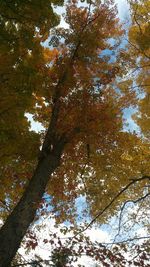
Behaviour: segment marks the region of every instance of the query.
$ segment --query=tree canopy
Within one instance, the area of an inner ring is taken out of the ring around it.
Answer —
[[[150,17],[149,13],[150,9],[150,5],[149,1],[141,1],[135,2],[133,0],[132,5],[132,12],[133,24],[130,30],[129,35],[130,40],[132,48],[130,49],[134,50],[134,54],[138,62],[138,73],[137,77],[136,82],[143,95],[140,100],[139,103],[139,112],[137,115],[136,120],[141,129],[143,134],[149,139],[150,135],[150,126],[149,128],[150,123],[149,118],[150,120],[149,107],[149,93],[150,87],[149,78],[150,64],[149,66],[150,58],[150,25],[149,21]]]
[[[1,65],[0,69],[1,95],[1,131],[0,135],[1,139],[1,150],[0,154],[1,166],[1,177],[2,181],[1,192],[1,200],[5,201],[6,195],[15,204],[18,199],[15,191],[22,193],[22,188],[21,184],[25,182],[33,167],[32,162],[35,158],[37,154],[39,143],[40,145],[38,134],[30,131],[30,124],[25,115],[27,111],[28,113],[35,103],[34,94],[42,84],[45,70],[44,67],[45,62],[43,56],[43,48],[42,43],[48,38],[50,29],[59,23],[59,16],[55,14],[51,5],[52,4],[62,4],[63,1],[38,1],[26,1],[0,1],[0,7],[1,13],[0,17],[1,23],[0,31],[1,39],[0,49]],[[26,150],[26,143],[31,148]]]
[[[50,210],[56,220],[57,224],[67,221],[75,226],[78,215],[76,201],[80,196],[84,197],[86,204],[86,210],[82,213],[90,218],[90,223],[77,232],[82,233],[95,222],[99,224],[105,223],[118,213],[129,202],[137,203],[143,200],[140,209],[145,212],[148,206],[150,167],[148,163],[150,155],[149,138],[149,61],[150,55],[149,44],[150,32],[147,11],[150,7],[149,1],[131,1],[131,14],[132,22],[129,30],[128,45],[122,44],[126,34],[117,15],[117,10],[112,1],[66,1],[65,6],[65,21],[68,27],[61,27],[58,16],[54,11],[54,6],[63,4],[63,1],[51,1],[47,0],[35,1],[24,0],[20,1],[1,1],[1,29],[1,65],[0,69],[1,81],[1,150],[0,154],[1,170],[1,185],[0,200],[2,205],[1,212],[4,223],[0,233],[0,261],[3,267],[9,266],[17,250],[31,223]],[[125,111],[131,108],[137,108],[137,112],[133,117],[141,129],[140,134],[126,130],[124,119]],[[45,130],[40,132],[31,131],[27,113],[32,114],[34,120],[42,124]],[[54,250],[53,260],[59,264],[58,256],[63,253],[65,264],[69,262],[62,245],[61,251]],[[117,261],[121,262],[122,256],[113,257],[111,250],[105,250],[104,256],[109,255],[110,262]],[[104,247],[99,250],[93,246],[96,255],[105,266],[111,266],[98,255]],[[31,247],[38,244],[32,240]],[[92,246],[88,240],[87,250]],[[44,197],[44,192],[48,196],[49,202]],[[127,266],[125,261],[122,266]]]

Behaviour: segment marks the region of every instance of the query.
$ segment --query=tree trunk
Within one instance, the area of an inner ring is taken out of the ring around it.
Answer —
[[[37,166],[33,176],[30,181],[30,182],[21,199],[13,211],[10,215],[1,229],[0,234],[0,267],[9,267],[13,258],[15,255],[26,232],[29,226],[34,219],[38,205],[45,191],[46,186],[49,180],[50,176],[59,165],[62,152],[63,148],[57,145],[57,150],[55,147],[55,151],[52,151],[40,160]]]

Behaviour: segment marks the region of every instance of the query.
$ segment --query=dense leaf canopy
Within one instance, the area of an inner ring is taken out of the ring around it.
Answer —
[[[131,15],[132,21],[129,31],[128,45],[124,47],[121,43],[126,34],[117,16],[117,10],[111,1],[83,1],[67,1],[65,8],[65,21],[68,27],[64,28],[59,25],[59,18],[54,11],[54,6],[61,5],[63,1],[51,1],[47,0],[33,1],[26,0],[16,1],[0,1],[1,14],[0,18],[1,26],[0,30],[1,40],[0,48],[1,52],[0,57],[2,63],[0,67],[1,85],[1,120],[0,179],[1,183],[0,196],[2,217],[3,221],[11,212],[18,202],[21,196],[26,196],[32,182],[32,178],[36,165],[40,166],[47,156],[60,157],[57,166],[51,174],[45,190],[50,201],[46,201],[46,209],[42,208],[45,204],[44,197],[41,203],[36,203],[39,210],[36,219],[44,212],[48,213],[50,209],[57,222],[63,222],[67,220],[74,223],[78,215],[78,210],[76,206],[76,199],[83,195],[86,203],[86,213],[93,222],[105,223],[120,210],[120,205],[129,201],[135,202],[141,198],[146,199],[142,203],[141,209],[145,210],[148,206],[147,193],[150,171],[149,161],[150,155],[149,139],[150,135],[149,92],[150,87],[149,74],[150,46],[149,48],[150,34],[149,14],[150,6],[149,1],[131,1]],[[136,107],[138,111],[133,117],[141,129],[140,133],[133,132],[126,130],[124,118],[125,109],[130,111],[131,107]],[[31,125],[27,117],[28,113],[32,114],[34,120],[42,124],[45,130],[40,132],[31,131]]]

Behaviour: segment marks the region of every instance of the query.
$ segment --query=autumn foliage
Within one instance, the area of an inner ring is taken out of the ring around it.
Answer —
[[[120,210],[121,205],[127,201],[137,201],[141,198],[146,199],[148,195],[144,188],[148,188],[150,168],[148,164],[150,154],[149,139],[149,111],[148,107],[149,95],[149,63],[150,53],[148,44],[149,36],[149,25],[146,12],[149,2],[131,3],[133,23],[129,31],[129,44],[127,52],[120,44],[126,33],[117,16],[117,10],[112,1],[83,1],[67,1],[65,8],[65,19],[67,27],[56,26],[59,22],[58,17],[54,12],[51,4],[58,5],[63,1],[17,1],[14,5],[8,1],[1,1],[1,25],[2,41],[0,46],[1,50],[1,63],[0,72],[2,84],[1,89],[1,149],[0,154],[1,170],[1,190],[0,195],[2,218],[6,222],[1,230],[0,243],[4,245],[0,249],[0,259],[3,267],[7,267],[14,256],[30,224],[40,216],[47,213],[50,207],[57,223],[68,221],[75,224],[77,216],[76,199],[84,195],[88,209],[83,213],[90,218],[92,222],[105,223]],[[141,129],[142,135],[126,130],[124,120],[124,111],[132,107],[138,107],[138,113],[133,117]],[[95,253],[97,260],[103,261],[104,266],[111,266],[98,254],[101,250],[105,251],[105,256],[109,255],[110,264],[115,261],[121,262],[122,255],[117,252],[116,256],[110,251],[101,246],[100,251],[95,246],[95,250],[91,249],[91,253]],[[41,123],[44,130],[37,133],[30,129],[31,125],[28,119],[28,114],[32,115],[34,121]],[[135,80],[128,78],[127,73],[134,70],[138,61],[140,71],[136,75]],[[38,244],[37,240],[31,237],[27,247],[35,248]],[[50,202],[45,202],[43,196],[45,192],[50,198]],[[145,97],[139,97],[137,86]],[[148,202],[143,202],[143,208],[147,208]],[[11,249],[8,253],[8,243],[9,237]],[[93,245],[89,243],[86,251]],[[142,42],[140,37],[141,31],[143,37]]]

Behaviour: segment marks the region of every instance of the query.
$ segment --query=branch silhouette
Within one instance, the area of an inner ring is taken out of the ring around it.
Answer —
[[[133,180],[129,183],[119,192],[114,197],[109,203],[109,204],[105,206],[103,210],[99,211],[97,214],[85,228],[77,233],[77,234],[74,235],[73,238],[77,238],[75,237],[82,233],[86,231],[101,215],[103,215],[104,212],[109,209],[114,202],[130,187],[134,184],[141,181],[149,179],[147,180],[150,180],[150,176],[146,175],[138,179],[131,179]]]

